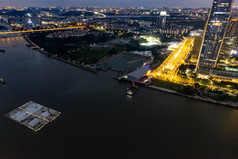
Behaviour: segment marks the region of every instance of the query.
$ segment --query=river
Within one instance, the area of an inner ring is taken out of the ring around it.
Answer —
[[[20,37],[0,39],[0,48],[6,49],[6,53],[0,53],[0,76],[6,80],[7,85],[3,86],[0,85],[0,159],[120,159],[156,159],[160,158],[197,159],[213,159],[221,158],[232,159],[238,158],[238,110],[221,106],[190,99],[145,88],[141,88],[133,98],[129,98],[125,95],[128,84],[118,82],[111,77],[117,73],[111,71],[95,74],[59,61],[47,57],[26,47],[24,39]],[[50,123],[38,132],[35,132],[9,119],[4,115],[30,100],[59,111],[62,113],[56,120]]]

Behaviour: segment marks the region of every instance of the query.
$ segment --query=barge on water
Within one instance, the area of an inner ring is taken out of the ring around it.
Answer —
[[[38,131],[50,122],[51,122],[57,118],[61,113],[52,109],[46,107],[31,101],[27,103],[14,110],[7,114],[6,113],[6,117],[7,117],[29,128],[35,131]]]

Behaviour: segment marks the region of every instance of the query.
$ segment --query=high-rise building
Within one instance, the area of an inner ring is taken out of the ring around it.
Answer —
[[[197,72],[201,73],[202,74],[210,74],[213,68],[215,68],[217,63],[222,44],[223,40],[226,30],[229,19],[231,14],[231,10],[233,5],[234,0],[214,0],[213,3],[212,7],[210,11],[209,15],[204,32],[202,46],[200,51],[199,58],[197,66]]]
[[[228,24],[225,36],[223,40],[223,42],[221,50],[219,55],[219,59],[218,64],[227,64],[229,62],[232,50],[237,40],[238,32],[237,28],[238,26],[238,19],[237,19],[234,18],[229,20],[229,24]]]
[[[166,11],[162,11],[161,10],[160,15],[157,19],[156,21],[156,25],[157,29],[164,29],[166,24],[167,12]]]
[[[36,27],[34,26],[40,26],[41,25],[41,21],[39,17],[38,13],[33,11],[32,14],[32,26]]]

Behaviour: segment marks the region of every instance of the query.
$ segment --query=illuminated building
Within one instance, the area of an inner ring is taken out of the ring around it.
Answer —
[[[156,24],[157,29],[162,28],[160,29],[164,29],[166,24],[167,12],[166,11],[162,11],[161,10],[160,15],[157,19]]]
[[[238,19],[231,19],[228,24],[225,37],[224,36],[222,47],[219,55],[219,59],[218,64],[222,63],[226,63],[230,60],[230,56],[233,48],[237,40],[237,31],[238,23]]]
[[[210,74],[213,68],[215,68],[217,63],[219,54],[221,49],[222,43],[225,33],[228,22],[231,14],[231,10],[233,5],[234,0],[214,0],[213,3],[212,7],[210,11],[209,15],[205,28],[203,38],[202,46],[200,51],[199,58],[197,66],[197,71],[202,74]]]
[[[31,22],[32,20],[32,25],[33,27],[38,26],[42,25],[41,24],[41,21],[37,12],[32,12],[32,13],[31,17],[32,15]]]

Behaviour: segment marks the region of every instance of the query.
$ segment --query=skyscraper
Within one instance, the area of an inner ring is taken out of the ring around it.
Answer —
[[[199,73],[206,74],[210,74],[213,68],[215,68],[221,48],[227,25],[231,14],[231,10],[233,5],[234,0],[214,0],[213,3],[212,8],[211,8],[204,32],[202,46],[200,51],[199,58],[197,66],[197,70]]]
[[[236,18],[234,18],[229,20],[229,23],[227,27],[226,33],[224,37],[222,47],[219,55],[219,59],[218,64],[225,64],[229,62],[232,50],[237,40],[238,32],[238,19]]]
[[[167,12],[166,11],[162,11],[161,10],[160,15],[157,19],[156,21],[156,25],[157,29],[165,29],[167,14]]]
[[[33,11],[32,14],[32,24],[35,28],[35,26],[40,26],[41,25],[41,21],[37,12]]]

